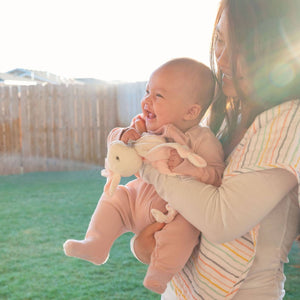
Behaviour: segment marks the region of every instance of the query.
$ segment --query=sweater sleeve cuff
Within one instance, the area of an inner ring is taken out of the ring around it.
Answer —
[[[135,258],[140,262],[144,264],[137,256],[134,249],[134,244],[136,237],[136,235],[135,235],[131,238],[130,243],[130,249]]]

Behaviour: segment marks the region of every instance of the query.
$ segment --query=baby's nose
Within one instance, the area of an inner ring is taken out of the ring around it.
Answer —
[[[152,97],[151,96],[147,96],[145,99],[145,102],[144,102],[147,107],[151,106],[152,104]]]
[[[147,103],[151,102],[152,99],[150,98],[152,98],[150,94],[148,94],[145,98],[145,102]]]
[[[149,105],[147,101],[145,101],[144,104],[144,108],[145,110],[149,109]]]

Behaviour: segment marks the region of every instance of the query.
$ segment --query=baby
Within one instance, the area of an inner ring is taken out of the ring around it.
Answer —
[[[190,161],[181,158],[175,150],[171,150],[168,165],[170,171],[185,177],[192,176],[203,182],[218,186],[221,182],[224,167],[222,146],[208,128],[199,126],[199,123],[211,102],[214,91],[214,80],[210,69],[204,65],[192,59],[182,58],[169,61],[153,72],[147,84],[146,91],[141,103],[142,109],[142,115],[134,120],[130,128],[114,128],[108,138],[108,144],[117,139],[121,140],[126,143],[130,140],[137,140],[141,135],[141,121],[147,132],[163,136],[169,142],[175,142],[187,146],[206,161],[207,166],[202,168],[196,167]],[[122,234],[129,231],[137,234],[147,226],[156,221],[150,211],[154,209],[167,213],[166,202],[158,196],[153,186],[144,182],[140,177],[123,186],[119,186],[112,197],[104,193],[101,197],[92,217],[84,241],[69,240],[64,243],[64,250],[66,255],[80,258],[96,264],[104,264],[108,258],[110,249],[114,241]],[[174,274],[181,270],[199,241],[199,231],[178,213],[174,220],[164,226],[162,230],[155,234],[156,244],[144,281],[144,286],[159,294],[163,293]]]

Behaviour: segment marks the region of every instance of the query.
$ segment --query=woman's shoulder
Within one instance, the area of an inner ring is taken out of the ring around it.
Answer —
[[[279,116],[287,112],[295,112],[300,111],[300,99],[293,99],[295,100],[291,100],[284,102],[283,102],[266,110],[259,115],[259,116],[266,115],[270,117],[268,118],[273,118],[277,116]]]
[[[271,124],[281,123],[282,126],[284,126],[288,123],[295,122],[299,120],[300,112],[300,99],[294,99],[296,100],[292,100],[285,102],[282,103],[262,112],[261,114],[257,116],[253,124],[256,128],[261,128],[267,126]]]
[[[299,113],[300,107],[300,99],[292,99],[294,100],[290,100],[277,105],[272,108],[273,110],[277,110],[279,113],[283,113],[287,111],[298,111]]]
[[[278,167],[290,169],[294,170],[299,169],[300,139],[299,141],[300,129],[300,100],[294,100],[286,102],[274,107],[258,116],[253,124],[249,128],[244,137],[231,154],[228,160],[228,164],[231,170],[247,171]]]

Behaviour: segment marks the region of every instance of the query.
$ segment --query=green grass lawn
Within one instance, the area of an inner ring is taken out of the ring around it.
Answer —
[[[144,288],[142,284],[146,269],[144,265],[136,261],[129,250],[129,240],[133,234],[125,234],[117,240],[112,248],[109,261],[105,265],[99,266],[74,258],[66,257],[63,252],[62,245],[67,238],[83,239],[91,216],[101,194],[105,179],[101,177],[99,171],[92,171],[40,173],[31,173],[23,175],[0,176],[0,226],[1,230],[0,241],[0,299],[84,299],[143,300],[160,299],[160,297]],[[287,294],[285,299],[300,299],[300,292],[299,288],[300,278],[300,252],[298,247],[295,243],[290,254],[290,262],[286,267],[287,282],[286,286]]]

